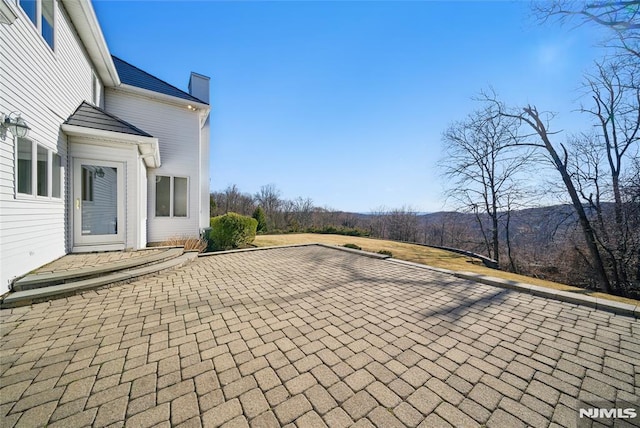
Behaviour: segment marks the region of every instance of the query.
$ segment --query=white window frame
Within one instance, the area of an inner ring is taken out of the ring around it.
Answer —
[[[190,211],[189,207],[190,203],[190,178],[186,176],[170,175],[165,175],[157,174],[154,181],[156,184],[154,187],[154,218],[163,219],[173,218],[180,219],[186,219],[190,217]],[[170,179],[169,204],[169,216],[157,216],[157,202],[158,198],[157,189],[157,177],[165,177]],[[174,216],[174,203],[175,193],[174,191],[175,187],[174,183],[176,178],[185,179],[187,180],[186,208],[186,216]]]
[[[15,0],[18,5],[20,10],[27,19],[36,29],[38,33],[47,46],[54,52],[56,44],[57,39],[56,34],[57,22],[56,14],[58,7],[57,0],[50,0],[53,2],[52,9],[53,7],[52,28],[52,36],[51,45],[49,42],[43,35],[43,27],[42,23],[43,19],[43,8],[42,4],[43,0],[32,0],[36,2],[35,18],[36,22],[34,23],[29,16],[26,11],[22,8],[21,4],[21,0]]]
[[[14,166],[14,195],[16,199],[26,199],[49,200],[57,201],[62,200],[63,192],[63,159],[60,154],[33,140],[26,138],[14,138],[15,161]],[[18,169],[19,151],[18,145],[20,140],[31,144],[31,193],[23,193],[19,192],[19,173]],[[47,170],[46,174],[47,186],[46,195],[38,195],[38,147],[45,150],[47,158]],[[53,162],[54,155],[60,156],[60,165],[59,182],[60,196],[53,196],[53,171],[54,167]]]

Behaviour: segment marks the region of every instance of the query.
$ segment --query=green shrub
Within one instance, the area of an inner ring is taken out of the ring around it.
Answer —
[[[236,213],[231,212],[224,215],[211,218],[210,221],[211,230],[209,236],[209,241],[210,249],[216,251],[239,248],[250,243],[254,240],[258,223],[256,219],[247,216],[243,216]]]
[[[359,250],[363,249],[359,246],[355,244],[349,243],[345,244],[342,246],[344,247]]]
[[[265,232],[267,229],[267,222],[265,213],[261,206],[258,206],[254,211],[252,215],[252,219],[253,217],[257,222],[257,232],[262,233],[260,232]]]
[[[311,227],[304,230],[307,233],[330,234],[346,235],[347,236],[364,237],[369,236],[369,233],[365,230],[357,228],[350,228],[341,226],[337,227],[330,225],[321,228],[315,227]]]
[[[379,253],[378,254],[386,255],[390,257],[392,257],[393,256],[391,251],[387,250],[381,250],[377,252]]]

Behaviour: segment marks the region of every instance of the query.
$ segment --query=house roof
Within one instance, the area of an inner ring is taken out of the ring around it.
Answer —
[[[115,56],[112,56],[116,69],[120,78],[121,83],[159,93],[203,104],[209,104],[146,72],[138,68]]]
[[[153,136],[129,123],[101,109],[86,102],[82,102],[76,110],[63,124],[102,130],[146,137],[153,137]]]

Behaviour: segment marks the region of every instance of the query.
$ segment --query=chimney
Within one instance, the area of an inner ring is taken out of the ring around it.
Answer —
[[[188,88],[189,90],[189,94],[209,104],[210,78],[206,76],[193,72],[191,72]]]

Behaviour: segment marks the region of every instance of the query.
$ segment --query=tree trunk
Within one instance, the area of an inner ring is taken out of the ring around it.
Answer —
[[[544,144],[562,178],[578,217],[595,270],[597,275],[601,281],[603,290],[608,293],[612,293],[612,288],[599,250],[597,244],[594,232],[571,178],[567,171],[566,166],[549,140],[546,128],[542,122],[535,108],[528,107],[523,110],[535,123],[529,122],[537,132]]]
[[[505,226],[505,238],[507,249],[507,255],[509,262],[510,268],[512,272],[517,273],[517,270],[514,258],[513,258],[511,245],[510,232],[510,225],[511,209],[509,205],[507,208],[507,218]]]

